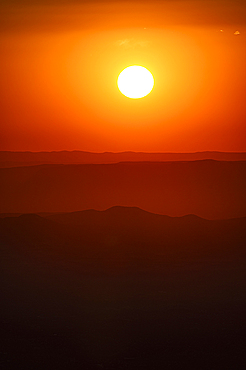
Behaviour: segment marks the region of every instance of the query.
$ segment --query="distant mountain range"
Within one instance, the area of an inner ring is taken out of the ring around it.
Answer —
[[[114,153],[110,152],[100,153],[95,153],[83,151],[63,151],[41,152],[26,152],[0,151],[0,167],[31,166],[29,165],[51,164],[98,164],[115,163],[129,161],[187,161],[211,159],[222,161],[237,161],[246,160],[246,153],[242,152],[226,152],[210,151],[190,153],[155,153],[133,152],[124,152]]]
[[[188,214],[192,214],[209,219],[222,219],[246,216],[246,161],[227,161],[201,160],[200,161],[138,162],[126,162],[111,164],[87,164],[67,165],[55,164],[24,167],[0,168],[0,213],[29,213],[52,212],[70,212],[89,209],[104,210],[113,206],[135,206],[150,212],[171,216],[182,216]]]

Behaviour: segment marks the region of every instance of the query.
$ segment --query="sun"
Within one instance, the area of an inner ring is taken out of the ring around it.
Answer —
[[[148,95],[152,90],[154,86],[154,79],[150,71],[144,67],[136,65],[134,65],[126,68],[120,73],[117,81],[118,87],[121,93],[127,97],[133,99],[137,99],[142,98]]]

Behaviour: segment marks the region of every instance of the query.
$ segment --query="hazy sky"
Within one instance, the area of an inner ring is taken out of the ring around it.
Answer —
[[[0,149],[15,150],[71,150],[112,151],[134,150],[157,151],[194,151],[205,150],[246,151],[246,111],[245,107],[246,75],[246,1],[205,1],[201,0],[161,1],[27,1],[0,1],[1,12],[0,19],[0,76],[1,120]],[[145,65],[154,75],[155,87],[148,97],[135,101],[124,97],[117,88],[117,78],[122,69],[133,64]]]
[[[28,0],[1,0],[0,5],[2,7],[1,16],[1,29],[8,31],[19,29],[27,29],[31,27],[34,29],[46,29],[59,26],[67,28],[70,27],[81,28],[99,25],[106,27],[115,26],[130,26],[134,27],[143,23],[147,26],[164,27],[166,24],[211,25],[215,24],[219,26],[230,25],[238,26],[245,25],[246,19],[246,2],[243,0],[234,1],[228,0],[161,0],[148,1],[150,0],[132,1],[128,0],[108,1],[97,0],[79,1],[38,0],[34,1]]]

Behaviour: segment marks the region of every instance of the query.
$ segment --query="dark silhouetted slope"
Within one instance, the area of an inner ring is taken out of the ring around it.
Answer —
[[[1,290],[0,321],[1,368],[6,369],[111,369],[193,369],[244,369],[246,364],[245,343],[246,322],[245,317],[246,295],[246,218],[217,221],[208,221],[193,215],[175,218],[148,213],[137,208],[114,207],[102,212],[92,210],[66,214],[46,215],[46,218],[31,214],[0,219],[0,267]]]
[[[101,210],[117,205],[124,206],[136,206],[151,212],[175,216],[181,216],[187,214],[193,214],[210,219],[241,217],[246,216],[246,161],[222,162],[210,160],[202,161],[178,162],[129,162],[114,164],[60,165],[48,165],[0,169],[0,213],[7,213],[69,212],[91,208]]]
[[[225,263],[232,265],[245,260],[246,252],[245,244],[246,240],[246,218],[216,221],[205,220],[193,215],[175,218],[149,213],[138,208],[114,207],[104,211],[96,211],[92,210],[70,213],[49,215],[45,218],[31,214],[22,215],[18,217],[9,217],[0,219],[0,234],[2,244],[18,250],[36,258],[37,262],[44,261],[51,263],[61,260],[69,267],[77,265],[80,271],[86,270],[88,261],[92,272],[96,273],[102,269],[105,273],[109,272],[117,266],[118,272],[131,271],[135,273],[139,272],[162,273],[164,267],[170,269],[170,265],[181,264],[185,266],[194,263],[205,264],[213,262],[219,265]],[[53,256],[51,261],[48,259]]]

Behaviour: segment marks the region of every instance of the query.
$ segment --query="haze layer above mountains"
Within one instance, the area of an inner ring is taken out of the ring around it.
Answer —
[[[174,161],[150,161],[97,164],[50,164],[5,168],[0,168],[0,213],[29,213],[52,212],[71,212],[89,209],[104,210],[113,206],[134,206],[154,213],[172,216],[182,216],[188,214],[192,214],[209,219],[226,219],[246,216],[246,161],[218,161],[206,159],[204,160]],[[62,154],[66,159],[65,163],[78,154],[65,152]],[[103,154],[113,161],[119,154]],[[23,162],[23,156],[28,155],[24,153],[19,156],[16,152],[19,162]],[[122,153],[122,156],[134,157],[135,153]],[[47,157],[47,154],[37,153],[38,156]],[[58,158],[60,154],[54,153],[50,155]],[[187,155],[190,159],[198,154]],[[136,154],[144,158],[147,154]],[[234,154],[223,154],[225,158]],[[209,152],[207,156],[213,156]],[[30,153],[31,157],[36,155]],[[93,157],[93,153],[88,155]]]

